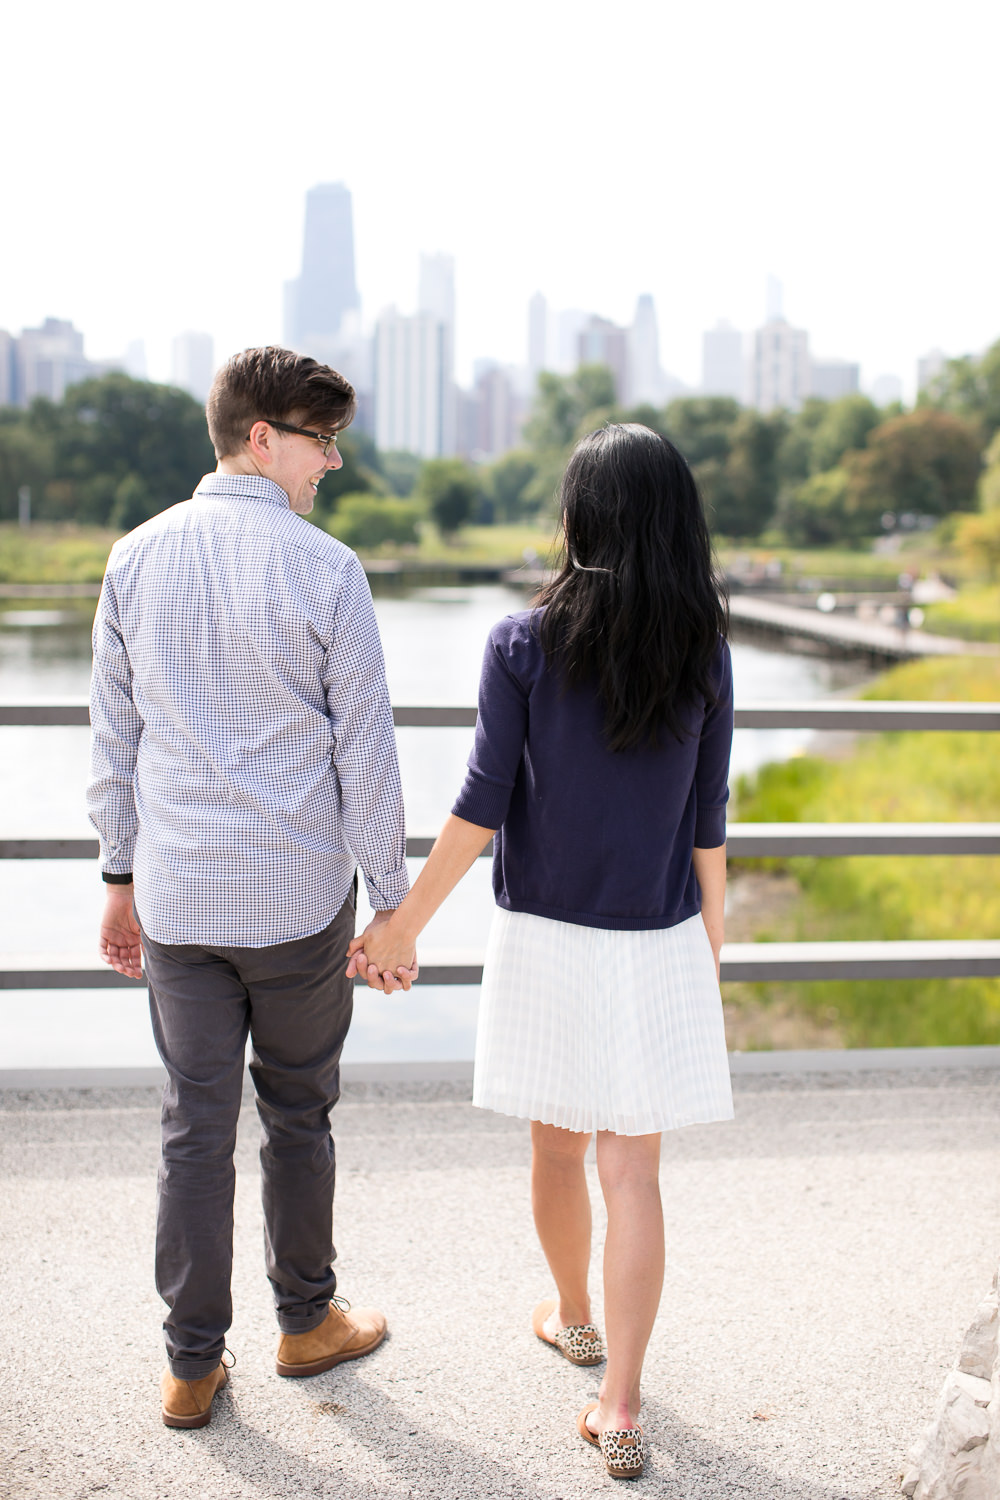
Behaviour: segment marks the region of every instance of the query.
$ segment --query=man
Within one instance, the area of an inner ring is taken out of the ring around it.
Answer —
[[[356,555],[305,520],[324,473],[341,465],[335,438],[355,414],[354,389],[334,370],[281,348],[260,348],[237,354],[218,372],[206,413],[219,465],[188,500],[158,515],[119,541],[110,556],[94,628],[90,816],[100,835],[107,900],[100,935],[102,957],[121,973],[139,977],[144,950],[153,1030],[168,1075],[163,1097],[156,1247],[157,1287],[168,1307],[161,1415],[168,1426],[199,1427],[210,1421],[212,1397],[228,1379],[222,1361],[230,1322],[235,1142],[248,1033],[260,1121],[266,1262],[280,1329],[278,1374],[308,1376],[372,1351],[386,1334],[383,1314],[335,1299],[332,1211],[335,1165],[328,1115],[339,1094],[339,1059],[351,1017],[352,985],[345,973],[359,864],[375,911],[388,915],[408,890],[400,783],[382,653],[368,585]]]

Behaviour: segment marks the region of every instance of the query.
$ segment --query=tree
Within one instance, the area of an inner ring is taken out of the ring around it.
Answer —
[[[810,477],[792,491],[783,495],[779,505],[778,523],[790,543],[795,546],[810,547],[827,547],[842,543],[848,534],[846,503],[848,476],[844,468],[834,468]]]
[[[539,467],[535,458],[529,453],[522,450],[514,450],[505,454],[487,469],[484,476],[487,492],[494,505],[497,517],[505,522],[513,522],[524,516],[527,512],[536,508],[529,496],[530,486],[538,475]]]
[[[827,404],[814,430],[812,438],[810,473],[817,474],[837,467],[846,453],[863,449],[871,432],[878,427],[882,419],[879,410],[869,398],[859,393],[854,393]]]
[[[379,453],[378,458],[381,471],[392,491],[401,498],[406,498],[413,492],[422,466],[423,461],[418,455],[402,450],[387,450]]]
[[[808,398],[799,410],[790,418],[788,428],[779,450],[778,459],[779,480],[784,488],[793,485],[798,485],[816,471],[814,448],[816,433],[826,417],[829,409],[829,402],[816,398]]]
[[[616,399],[613,373],[603,365],[580,366],[572,375],[560,375],[545,371],[539,373],[537,388],[531,412],[524,429],[525,438],[534,450],[564,450],[589,427],[596,426],[614,406]]]
[[[984,446],[1000,429],[1000,340],[996,340],[980,357],[968,356],[948,361],[945,368],[918,397],[920,406],[934,406],[978,423]]]
[[[697,474],[698,466],[707,461],[726,462],[731,448],[733,431],[740,417],[741,409],[737,401],[726,397],[677,398],[667,405],[663,414],[664,433],[682,453]]]
[[[470,518],[479,493],[479,485],[475,475],[469,466],[460,459],[431,459],[423,465],[415,494],[418,501],[423,503],[443,536],[452,537]]]
[[[848,474],[847,513],[856,525],[870,533],[878,531],[881,517],[886,512],[940,517],[955,511],[973,510],[981,465],[979,432],[971,422],[928,406],[880,424],[869,435],[866,449],[845,455],[844,464]]]
[[[74,488],[74,520],[106,524],[115,505],[118,486],[128,475],[140,475],[147,492],[150,515],[190,496],[202,476],[216,465],[201,405],[183,391],[115,373],[70,387],[58,413],[59,441],[54,458],[53,479],[66,481]],[[37,415],[43,425],[53,415],[42,408]]]
[[[780,412],[764,415],[744,409],[733,428],[729,453],[723,465],[700,465],[695,474],[704,488],[706,502],[715,527],[724,534],[736,538],[758,537],[772,519],[778,498],[778,453],[787,428],[787,418]]]
[[[374,548],[386,543],[404,546],[418,542],[418,525],[422,512],[417,504],[398,499],[378,496],[370,492],[341,495],[334,515],[322,523],[325,529],[353,549]]]

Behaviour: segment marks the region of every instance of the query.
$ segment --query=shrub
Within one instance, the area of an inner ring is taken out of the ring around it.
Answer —
[[[415,544],[418,540],[418,524],[422,516],[420,505],[401,500],[384,498],[368,493],[355,493],[342,496],[333,515],[323,521],[324,526],[333,535],[353,549],[375,548],[388,543],[399,545]]]

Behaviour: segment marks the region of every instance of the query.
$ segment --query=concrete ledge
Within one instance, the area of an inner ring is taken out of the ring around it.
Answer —
[[[1000,1069],[1000,1046],[967,1047],[803,1050],[769,1051],[730,1054],[731,1075],[783,1075],[983,1069]],[[0,1090],[25,1091],[159,1087],[166,1076],[161,1068],[111,1068],[16,1069],[0,1070]],[[473,1060],[431,1061],[348,1063],[342,1069],[343,1084],[374,1084],[455,1083],[472,1085]]]

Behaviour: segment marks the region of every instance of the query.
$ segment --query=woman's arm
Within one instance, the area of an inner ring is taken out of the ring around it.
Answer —
[[[421,873],[408,894],[387,920],[373,921],[361,936],[354,938],[348,948],[348,978],[360,973],[372,988],[382,989],[399,968],[413,969],[416,939],[427,923],[493,837],[495,831],[469,822],[452,814],[448,818],[428,857]]]
[[[717,847],[693,850],[693,862],[695,874],[701,889],[703,921],[711,944],[716,966],[717,978],[720,971],[720,954],[724,936],[724,901],[726,882],[726,844]]]

